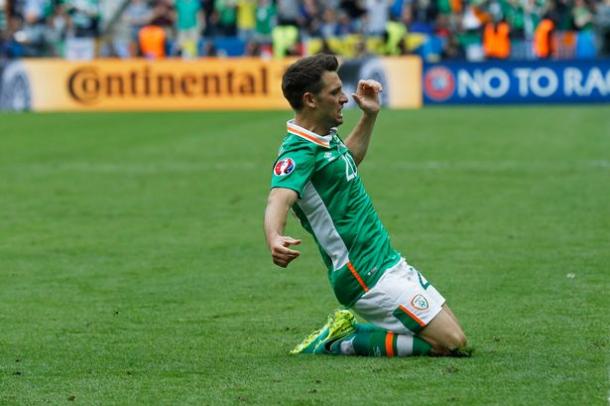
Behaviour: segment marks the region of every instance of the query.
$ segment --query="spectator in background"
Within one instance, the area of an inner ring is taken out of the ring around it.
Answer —
[[[176,19],[176,13],[170,0],[156,0],[152,9],[149,23],[138,31],[138,42],[140,51],[143,57],[151,59],[160,59],[165,57],[172,52],[174,37],[174,26]]]
[[[24,39],[25,35],[23,31],[23,22],[21,18],[17,16],[12,16],[8,19],[6,37],[4,48],[4,54],[9,58],[19,58],[27,56],[26,49],[24,45]]]
[[[572,10],[573,24],[575,28],[579,31],[590,30],[593,28],[593,14],[589,6],[585,0],[574,0],[574,6]]]
[[[166,30],[161,26],[154,23],[143,27],[139,30],[139,47],[143,57],[150,59],[161,59],[166,56],[167,40]]]
[[[402,8],[402,13],[400,17],[400,21],[409,29],[411,28],[413,21],[413,8],[409,5],[406,6]]]
[[[412,2],[408,6],[411,10],[411,15],[412,23],[409,29],[415,32],[426,33],[430,33],[434,31],[433,25],[436,20],[438,12],[438,9],[434,0],[416,0]]]
[[[503,3],[503,14],[496,22],[504,18],[510,27],[510,33],[511,39],[515,39],[522,40],[525,38],[524,26],[525,22],[525,13],[524,8],[520,0],[510,0]]]
[[[47,37],[54,56],[64,57],[65,53],[65,43],[68,33],[72,28],[72,22],[63,4],[59,4],[55,8],[51,17],[48,22]]]
[[[363,3],[364,0],[340,0],[340,6],[341,10],[347,15],[352,23],[352,25],[354,32],[363,32],[363,24],[362,20],[365,16],[367,11]]]
[[[271,37],[272,29],[276,24],[276,11],[275,4],[270,0],[258,0],[256,11],[256,23],[255,27],[257,40],[261,43],[267,42],[267,43],[271,42]]]
[[[201,0],[202,8],[204,14],[205,20],[203,32],[203,37],[206,38],[212,37],[218,35],[218,31],[217,27],[218,23],[218,14],[215,8],[215,0]]]
[[[548,18],[544,18],[537,26],[534,33],[533,50],[535,56],[540,59],[544,59],[549,58],[552,54],[553,47],[552,44],[552,39],[551,35],[554,29],[554,24],[552,20]]]
[[[149,5],[145,0],[131,0],[123,15],[123,20],[128,25],[130,33],[130,52],[131,56],[136,56],[140,54],[138,47],[138,39],[139,31],[152,20],[152,10]]]
[[[436,20],[435,29],[435,35],[445,40],[450,36],[452,31],[449,25],[450,23],[449,16],[444,13],[439,13]]]
[[[535,54],[534,45],[536,28],[540,23],[542,19],[543,13],[544,15],[543,4],[535,0],[526,0],[524,7],[525,14],[524,15],[524,34],[525,38],[524,47],[524,57],[527,59],[531,59],[535,58]]]
[[[406,36],[407,32],[405,25],[398,21],[392,19],[386,23],[386,28],[383,34],[384,50],[384,54],[390,56],[402,55],[406,53],[404,45],[404,40]]]
[[[74,36],[78,38],[96,38],[99,36],[100,12],[100,7],[99,0],[67,0],[65,4],[71,17]]]
[[[205,19],[201,5],[200,0],[176,0],[175,5],[177,18],[176,19],[177,40],[179,52],[184,59],[192,59],[196,57],[198,53],[198,46],[199,38]]]
[[[302,17],[299,2],[298,0],[277,0],[277,25],[272,28],[273,56],[277,59],[292,55],[298,54],[297,50],[300,33],[299,28],[304,25],[304,21]]]
[[[101,55],[137,56],[138,31],[150,23],[165,30],[166,55],[182,54],[186,57],[197,56],[197,42],[202,41],[200,28],[204,27],[203,35],[208,39],[218,36],[239,37],[248,48],[259,48],[265,56],[271,53],[272,32],[276,31],[276,42],[282,50],[278,55],[298,53],[303,49],[301,41],[314,37],[329,38],[358,33],[377,37],[373,42],[385,39],[394,44],[376,47],[379,53],[402,54],[405,49],[398,49],[394,41],[389,41],[388,21],[409,27],[408,46],[425,59],[430,46],[445,58],[461,58],[465,53],[468,60],[482,60],[484,39],[499,36],[499,25],[492,30],[483,28],[491,21],[505,21],[509,29],[509,58],[585,58],[610,54],[610,0],[129,0],[123,18],[111,28]],[[99,54],[97,42],[100,32],[100,5],[103,0],[0,0],[0,52],[17,56],[66,56],[70,58],[91,58]],[[7,12],[9,3],[14,20],[8,21]],[[340,52],[347,48],[338,45],[335,51]],[[239,43],[234,37],[226,43]],[[296,31],[283,27],[297,27]],[[219,52],[225,52],[224,45]]]
[[[277,8],[278,26],[292,26],[299,27],[303,26],[303,21],[300,10],[300,5],[298,0],[277,0]]]
[[[510,55],[511,50],[510,35],[510,25],[505,21],[500,21],[498,22],[488,22],[485,26],[483,36],[483,43],[486,59],[507,59]]]
[[[404,0],[393,0],[391,3],[389,11],[391,19],[392,18],[398,19],[402,16],[403,10],[404,10],[406,1]],[[449,1],[447,0],[438,0],[441,1]]]
[[[8,15],[7,11],[8,7],[8,2],[5,0],[0,0],[0,61],[6,54],[6,44],[8,39],[6,35],[8,31]]]
[[[548,1],[543,2],[536,0],[527,0],[525,8],[526,15],[525,16],[525,20],[526,38],[529,34],[530,39],[535,29],[538,24],[542,19],[545,13]]]
[[[100,5],[98,0],[68,0],[64,3],[71,21],[71,29],[66,40],[66,57],[69,59],[81,59],[88,60],[93,59],[96,55],[96,40],[99,36],[100,12]]]
[[[175,38],[175,34],[174,27],[175,27],[176,15],[172,0],[156,0],[155,4],[152,11],[152,16],[149,24],[163,29],[165,36],[165,45],[166,49],[164,54],[169,54],[173,47],[173,43]]]
[[[461,23],[464,32],[462,33],[461,40],[467,59],[471,61],[480,61],[484,59],[485,55],[483,48],[481,37],[481,32],[482,26],[491,20],[490,15],[486,13],[478,6],[472,3],[470,3],[465,9]]]
[[[442,59],[451,60],[461,60],[465,59],[465,53],[463,48],[459,42],[457,35],[450,33],[445,42],[441,55]]]
[[[571,0],[549,0],[555,6],[553,7],[555,12],[553,17],[553,21],[558,30],[564,31],[565,30],[572,30],[573,28],[571,5],[572,4]]]
[[[301,52],[298,51],[299,43],[299,31],[297,27],[292,25],[279,25],[274,27],[272,32],[273,50],[273,54],[274,58],[279,59],[288,56],[297,55]]]
[[[311,37],[317,37],[321,36],[320,27],[322,23],[321,18],[322,10],[319,4],[314,0],[303,0],[301,6],[300,15],[302,23],[302,34],[305,39]]]
[[[538,24],[538,19],[534,17],[534,5],[532,0],[510,0],[507,4],[505,16],[510,29],[511,50],[510,52],[513,58],[520,59],[525,59],[531,57],[533,30],[534,25]]]
[[[237,26],[239,38],[248,43],[255,35],[257,0],[237,0]]]
[[[321,25],[320,26],[320,34],[323,39],[329,38],[341,35],[339,31],[339,23],[336,14],[335,10],[330,8],[326,8],[323,12]]]
[[[598,3],[595,22],[597,30],[598,37],[598,41],[601,45],[600,54],[605,57],[610,56],[610,0],[604,0],[604,2]]]
[[[357,29],[350,19],[347,13],[343,10],[339,9],[339,10],[336,14],[335,35],[340,36],[348,35],[357,32]]]
[[[386,24],[388,20],[390,4],[388,0],[366,0],[366,24],[365,33],[368,35],[383,35],[386,29]]]
[[[218,23],[219,34],[225,36],[229,37],[237,35],[237,27],[236,23],[237,13],[237,0],[215,0],[215,10],[218,16]]]
[[[0,34],[2,34],[7,31],[8,25],[8,0],[0,0]]]
[[[23,14],[24,18],[24,22],[23,29],[16,38],[24,45],[24,51],[27,56],[48,56],[50,52],[47,36],[47,20],[52,12],[52,5],[50,0],[26,0],[24,6],[24,10]]]
[[[596,55],[596,49],[595,38],[593,30],[593,15],[592,10],[586,0],[575,0],[572,11],[574,27],[578,30],[578,34],[576,38],[576,57],[581,58],[594,58]]]
[[[117,57],[125,59],[137,56],[137,36],[134,38],[131,28],[124,13],[123,17],[116,20],[114,24],[110,24],[104,34],[105,41],[102,42],[100,48],[99,56],[104,57]]]

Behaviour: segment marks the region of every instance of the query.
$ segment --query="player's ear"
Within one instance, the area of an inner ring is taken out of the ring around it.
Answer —
[[[305,92],[303,95],[303,105],[313,109],[314,108],[316,107],[316,100],[314,94],[310,92]]]

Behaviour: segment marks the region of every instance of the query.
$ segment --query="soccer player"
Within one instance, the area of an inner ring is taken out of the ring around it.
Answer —
[[[291,353],[303,353],[384,356],[433,355],[467,355],[465,334],[440,293],[391,246],[389,235],[381,222],[361,181],[357,168],[365,156],[380,108],[379,94],[382,86],[374,80],[360,80],[352,97],[362,112],[359,121],[344,141],[338,136],[336,127],[343,123],[342,108],[348,101],[337,73],[338,61],[333,55],[319,55],[301,59],[289,67],[283,76],[282,85],[283,94],[295,112],[295,118],[287,122],[287,133],[274,166],[271,187],[264,219],[265,235],[274,263],[285,268],[301,254],[292,247],[302,242],[284,234],[288,211],[292,208],[305,230],[312,234],[328,269],[328,277],[338,301],[346,308],[331,315],[325,325],[304,340]],[[370,323],[357,323],[350,309]]]

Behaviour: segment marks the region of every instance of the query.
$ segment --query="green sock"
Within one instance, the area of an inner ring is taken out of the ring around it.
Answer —
[[[420,338],[415,336],[413,336],[412,355],[427,355],[431,352],[432,346],[428,343]]]
[[[371,324],[359,324],[356,327],[356,332],[333,343],[330,348],[331,353],[339,355],[384,356],[388,357],[416,355],[425,355],[430,352],[431,346],[423,340],[415,336],[396,334],[377,327]]]

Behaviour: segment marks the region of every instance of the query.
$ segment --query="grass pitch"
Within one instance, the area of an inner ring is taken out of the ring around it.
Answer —
[[[610,223],[610,107],[462,108],[381,112],[371,148],[359,171],[396,246],[445,295],[477,351],[472,359],[377,359],[337,357],[287,356],[287,352],[312,330],[320,326],[336,305],[314,243],[292,218],[288,234],[304,238],[301,257],[286,270],[273,267],[266,248],[261,225],[273,160],[285,130],[288,113],[84,114],[0,115],[0,404],[307,404],[606,404],[609,395]],[[341,132],[345,136],[358,116],[351,111]]]

